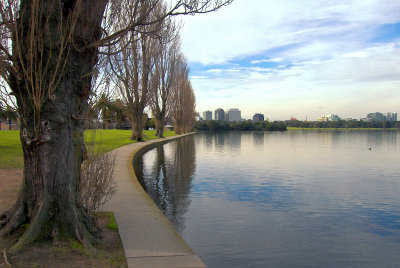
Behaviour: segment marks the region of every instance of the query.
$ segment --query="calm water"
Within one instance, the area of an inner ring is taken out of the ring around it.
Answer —
[[[400,131],[289,131],[285,133],[244,132],[202,133],[187,137],[151,150],[135,163],[135,169],[142,181],[142,185],[188,243],[209,267],[399,267],[400,258]]]

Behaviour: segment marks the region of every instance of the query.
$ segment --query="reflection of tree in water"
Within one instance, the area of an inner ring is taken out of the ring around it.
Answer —
[[[191,183],[195,169],[195,145],[193,136],[188,136],[179,139],[169,144],[172,148],[171,155],[166,155],[163,145],[156,148],[156,159],[150,171],[145,173],[143,170],[143,159],[141,156],[135,163],[135,171],[140,182],[144,189],[180,233],[184,230],[184,216],[187,211],[190,204],[189,194],[191,189]]]

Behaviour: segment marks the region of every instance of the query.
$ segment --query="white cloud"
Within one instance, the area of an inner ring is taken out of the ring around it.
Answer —
[[[377,44],[370,43],[381,25],[399,22],[400,1],[394,0],[379,1],[375,0],[235,0],[233,4],[214,13],[192,17],[185,17],[185,25],[182,30],[182,48],[190,63],[201,63],[205,69],[198,68],[193,72],[192,83],[195,89],[199,111],[218,108],[240,107],[245,117],[249,118],[256,112],[263,111],[270,119],[287,119],[292,115],[301,119],[315,119],[325,113],[336,113],[345,117],[363,117],[370,111],[399,111],[400,95],[398,91],[400,87],[400,41]],[[260,68],[265,63],[277,63],[278,67]]]
[[[368,38],[368,31],[382,24],[398,21],[398,10],[400,10],[400,2],[396,0],[387,0],[383,5],[381,1],[375,0],[340,1],[316,0],[301,1],[295,0],[246,0],[236,0],[231,5],[213,13],[184,18],[185,24],[181,32],[183,50],[189,61],[198,62],[205,64],[225,62],[236,57],[252,55],[274,48],[297,43],[305,43],[318,41],[329,43],[334,40],[336,44],[357,42],[361,38]]]
[[[281,62],[284,60],[281,58],[272,58],[270,59],[265,59],[255,60],[251,61],[251,64],[268,63],[270,62],[277,63]]]
[[[208,79],[191,79],[196,92],[198,107],[199,111],[221,107],[227,108],[233,106],[241,108],[244,116],[250,118],[255,112],[264,111],[271,119],[288,119],[291,115],[304,119],[316,119],[324,113],[335,113],[345,117],[364,117],[372,109],[378,111],[397,111],[400,100],[400,96],[397,92],[400,87],[400,70],[397,66],[400,61],[400,48],[394,44],[387,44],[336,56],[332,59],[313,60],[302,62],[289,68],[277,69],[254,67],[239,67],[233,70],[221,71],[218,75]],[[361,58],[360,55],[369,55]],[[321,111],[318,106],[324,107]]]

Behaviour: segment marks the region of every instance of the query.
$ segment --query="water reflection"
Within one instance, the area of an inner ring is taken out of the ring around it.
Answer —
[[[214,139],[215,149],[216,152],[221,154],[230,153],[237,154],[241,152],[242,136],[237,134],[240,132],[233,132],[229,131],[227,132],[205,133],[203,134],[207,136],[207,137],[211,137]]]
[[[141,185],[156,204],[172,223],[180,233],[185,229],[184,214],[186,213],[191,201],[188,197],[191,187],[191,183],[196,166],[195,155],[196,151],[194,141],[192,137],[184,137],[174,142],[164,146],[160,146],[136,160],[134,164],[135,172]],[[167,157],[165,151],[169,151]]]
[[[137,171],[140,175],[141,164],[143,170],[140,176],[145,177],[143,185],[156,202],[181,233],[184,238],[209,267],[392,267],[400,262],[400,179],[399,159],[400,145],[396,143],[400,132],[394,131],[290,131],[285,133],[249,132],[202,133],[178,142],[168,144],[145,154],[142,162],[137,162]]]
[[[266,132],[260,132],[256,131],[254,132],[253,133],[253,143],[255,148],[259,148],[264,146],[264,133]]]

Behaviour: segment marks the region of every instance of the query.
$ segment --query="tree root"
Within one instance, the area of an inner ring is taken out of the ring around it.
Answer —
[[[5,250],[3,250],[2,253],[3,258],[5,263],[7,267],[11,268],[12,267],[8,260],[7,255],[7,251]]]
[[[42,227],[47,226],[48,229],[48,224],[50,219],[49,206],[49,202],[45,199],[41,205],[34,220],[31,222],[29,227],[19,239],[17,243],[13,246],[10,248],[10,252],[14,253],[20,251],[23,247],[24,245],[29,244],[35,241],[47,231],[49,231]]]
[[[29,226],[14,245],[7,250],[10,253],[16,253],[23,249],[24,246],[30,244],[43,238],[50,237],[56,240],[59,232],[62,238],[73,239],[81,243],[86,252],[93,256],[97,254],[94,245],[99,242],[95,234],[96,230],[91,218],[83,208],[72,205],[72,207],[67,206],[62,208],[63,212],[56,216],[47,197],[44,197],[33,218],[29,218],[29,216],[24,214],[25,207],[23,202],[17,202],[12,209],[0,215],[0,237],[11,234],[25,224],[29,222]]]
[[[17,210],[16,208],[12,214],[11,210],[3,214],[1,219],[0,226],[0,237],[10,234],[17,229],[23,224],[27,222],[27,219],[23,212],[23,208],[19,206]]]
[[[93,256],[97,254],[96,250],[93,245],[98,242],[98,239],[93,235],[92,235],[91,231],[94,232],[94,228],[89,222],[90,220],[87,215],[76,208],[75,210],[74,208],[74,216],[75,218],[74,223],[75,239],[77,239],[83,246],[85,250],[88,254]],[[80,212],[82,213],[84,214],[80,214]]]

